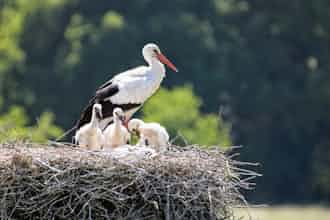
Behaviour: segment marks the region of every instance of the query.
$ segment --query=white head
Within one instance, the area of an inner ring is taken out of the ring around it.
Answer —
[[[134,118],[135,119],[131,119],[128,124],[128,130],[131,132],[139,132],[139,130],[140,126],[144,124],[144,122],[142,120]]]
[[[123,122],[125,121],[125,114],[121,108],[117,107],[113,110],[113,116],[115,120],[119,120]]]
[[[93,107],[93,113],[94,117],[100,120],[100,118],[101,120],[103,116],[102,113],[102,105],[100,104],[94,104]]]
[[[173,71],[178,72],[177,68],[172,64],[172,62],[167,59],[161,52],[159,48],[156,44],[152,43],[148,43],[143,47],[142,52],[143,56],[150,66],[152,64],[153,60],[156,60],[166,65],[173,70]]]

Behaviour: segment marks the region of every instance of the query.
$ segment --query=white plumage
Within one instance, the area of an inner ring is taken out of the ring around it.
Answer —
[[[174,65],[162,54],[159,48],[156,44],[150,43],[143,47],[142,52],[144,58],[148,64],[148,66],[142,66],[134,68],[118,74],[98,88],[94,97],[90,100],[90,104],[84,110],[77,124],[77,128],[79,128],[90,120],[91,110],[91,105],[94,103],[101,103],[103,107],[103,113],[104,117],[101,121],[100,126],[103,130],[112,120],[112,113],[115,107],[121,107],[125,113],[127,121],[143,104],[150,97],[156,92],[165,76],[165,68],[163,63],[170,67],[174,71],[178,71]]]
[[[165,76],[165,69],[163,65],[159,62],[154,62],[156,63],[150,66],[142,66],[129,70],[114,77],[111,81],[118,86],[119,92],[105,100],[109,100],[113,103],[119,104],[136,103],[142,103],[150,97],[159,87],[162,81]]]
[[[146,123],[139,119],[133,119],[129,121],[128,125],[129,131],[134,132],[138,132],[140,136],[139,140],[138,145],[145,146],[149,146],[153,147],[158,151],[165,151],[169,144],[169,137],[168,133],[164,127],[157,123],[151,122],[153,123]]]
[[[119,108],[115,108],[113,112],[113,114],[114,122],[106,128],[104,132],[105,142],[104,147],[107,148],[115,148],[124,145],[128,143],[130,139],[130,134],[127,129],[123,124],[124,119],[125,121],[125,116],[123,111]]]
[[[99,104],[94,104],[93,107],[92,113],[92,117],[90,123],[86,124],[79,129],[76,133],[74,139],[75,139],[75,143],[79,145],[80,146],[85,147],[91,150],[97,150],[102,148],[104,141],[104,137],[102,133],[102,131],[99,127],[99,122],[102,117],[102,106]]]
[[[165,69],[163,64],[156,61],[154,65],[146,66],[142,66],[129,70],[118,75],[113,78],[112,81],[113,84],[118,86],[119,91],[114,95],[105,99],[105,101],[109,101],[117,105],[121,105],[139,103],[143,103],[151,96],[157,91],[162,81],[165,76]],[[128,120],[141,106],[125,111],[125,116]],[[109,123],[113,119],[109,117],[108,119],[101,122],[101,128],[105,128]],[[156,75],[155,72],[159,72]]]

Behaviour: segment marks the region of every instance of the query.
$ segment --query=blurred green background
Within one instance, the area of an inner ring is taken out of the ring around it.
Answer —
[[[158,121],[168,128],[172,136],[181,135],[190,143],[205,145],[219,144],[225,146],[232,144],[244,145],[240,159],[260,162],[259,172],[263,173],[263,177],[257,178],[257,189],[247,195],[249,200],[256,203],[279,204],[288,203],[307,204],[329,204],[330,198],[330,0],[178,0],[168,1],[150,0],[128,1],[100,0],[0,0],[0,141],[19,139],[30,139],[34,141],[45,141],[59,136],[63,131],[72,127],[80,112],[98,86],[115,74],[137,65],[145,64],[140,51],[147,42],[155,42],[180,70],[177,74],[169,70],[163,84],[163,89],[145,105],[142,111],[143,117],[148,121]]]

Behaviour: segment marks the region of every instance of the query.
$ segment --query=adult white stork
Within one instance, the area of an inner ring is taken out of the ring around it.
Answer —
[[[165,64],[174,71],[178,72],[177,68],[162,54],[158,46],[152,42],[144,46],[142,50],[142,54],[145,60],[148,64],[148,66],[140,66],[118,74],[98,88],[94,96],[90,101],[87,107],[83,111],[76,125],[76,129],[78,129],[82,126],[90,121],[92,114],[92,107],[94,103],[98,103],[102,105],[102,111],[103,117],[100,123],[100,127],[104,130],[107,125],[112,121],[113,110],[117,107],[120,107],[125,112],[126,120],[127,122],[133,114],[142,106],[144,102],[154,94],[158,89],[165,75],[165,68],[163,64]]]

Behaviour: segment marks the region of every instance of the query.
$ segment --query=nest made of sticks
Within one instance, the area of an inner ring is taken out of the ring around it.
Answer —
[[[241,189],[250,189],[255,185],[249,182],[259,174],[243,167],[254,164],[233,160],[234,154],[229,155],[218,148],[203,150],[195,146],[180,147],[172,146],[169,151],[157,155],[151,158],[146,158],[132,162],[114,159],[108,152],[93,152],[60,144],[55,146],[26,143],[8,143],[0,145],[0,209],[1,219],[201,219],[233,219],[233,213],[232,208],[246,204],[244,198],[240,192]]]

